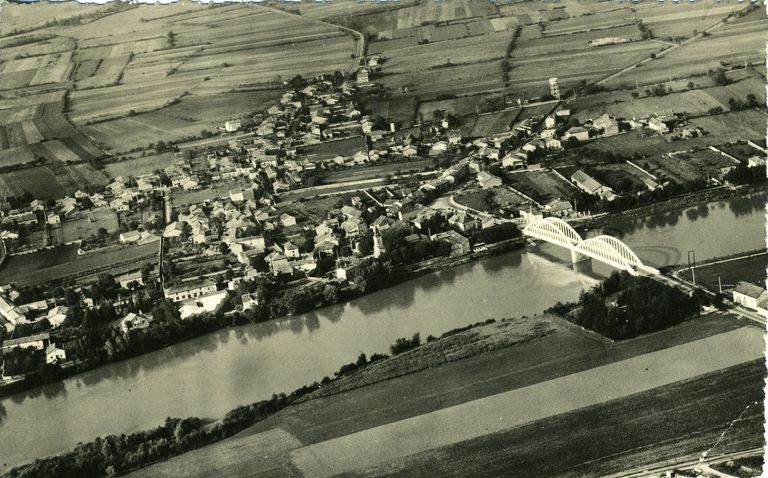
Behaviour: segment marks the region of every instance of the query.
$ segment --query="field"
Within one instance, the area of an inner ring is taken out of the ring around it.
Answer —
[[[394,122],[397,128],[408,128],[412,126],[416,117],[417,99],[413,97],[398,97],[390,99],[366,101],[360,105],[363,113],[375,116],[379,115],[385,118],[389,122]]]
[[[108,178],[99,170],[87,163],[72,165],[65,165],[52,163],[47,165],[31,167],[9,172],[0,173],[0,188],[8,188],[8,195],[19,197],[28,192],[34,196],[43,199],[57,199],[89,186],[98,188],[106,186],[109,182]]]
[[[534,172],[526,172],[511,174],[505,177],[505,182],[507,182],[516,189],[543,204],[558,198],[568,199],[576,190],[569,182],[565,181],[555,173],[548,171],[536,171]]]
[[[306,146],[300,148],[299,152],[309,158],[317,160],[329,159],[339,155],[344,156],[351,156],[361,151],[366,152],[366,141],[364,136],[357,136],[349,138],[328,142],[319,143],[315,145]]]
[[[763,19],[744,23],[726,25],[712,31],[707,37],[698,39],[636,68],[631,72],[610,80],[606,83],[606,87],[615,87],[632,83],[649,84],[658,83],[678,78],[685,78],[695,75],[706,75],[708,69],[711,71],[717,68],[742,65],[746,62],[760,65],[764,62],[764,45],[768,36],[766,26],[768,22],[764,16]]]
[[[197,135],[204,129],[213,130],[227,120],[261,110],[279,99],[283,80],[299,74],[307,76],[347,69],[351,63],[354,41],[352,36],[330,24],[255,5],[204,6],[172,4],[162,7],[119,5],[101,9],[82,8],[83,14],[110,11],[109,15],[85,17],[76,22],[43,23],[32,21],[60,8],[41,4],[10,8],[11,22],[35,31],[15,40],[3,41],[14,51],[4,54],[0,70],[5,91],[45,84],[61,93],[70,88],[65,112],[71,121],[106,150],[119,153],[162,140],[167,141]],[[72,136],[86,152],[88,147],[76,133],[48,135],[35,121],[39,135],[28,124],[23,128],[26,144]],[[34,161],[37,151],[14,151],[0,155],[0,167]],[[58,143],[41,149],[44,159],[63,161],[73,160],[72,155]],[[3,150],[18,147],[21,127],[11,126],[11,132],[0,134]],[[35,96],[26,94],[24,106],[36,103]],[[5,120],[2,125],[8,127],[16,120]],[[22,118],[27,121],[48,114]],[[77,150],[74,155],[87,161]],[[96,150],[88,152],[95,156],[101,153]],[[60,104],[56,114],[64,112]]]
[[[512,122],[518,114],[518,110],[512,110],[477,116],[471,129],[469,136],[474,137],[482,137],[509,132]]]
[[[118,215],[107,207],[92,209],[86,212],[79,212],[75,217],[69,218],[61,224],[59,233],[61,242],[68,243],[78,240],[88,239],[96,235],[100,228],[106,229],[108,233],[113,233],[119,230]]]
[[[705,265],[701,265],[695,268],[696,283],[702,285],[712,291],[719,292],[720,282],[724,291],[733,288],[740,281],[744,281],[765,287],[766,283],[766,272],[768,269],[768,254],[764,253],[762,254],[740,259],[731,260],[715,264]],[[688,280],[692,280],[690,271],[684,271],[680,275]]]
[[[157,476],[230,476],[238,470],[256,470],[260,473],[287,476],[301,476],[288,455],[296,446],[317,443],[510,390],[517,389],[603,365],[738,328],[739,324],[730,317],[706,316],[660,333],[613,345],[588,337],[569,325],[558,321],[553,323],[556,331],[542,338],[409,374],[402,377],[292,406],[230,439],[134,473],[132,477]],[[583,447],[573,448],[573,442],[588,439],[589,458],[600,471],[652,460],[654,451],[661,450],[671,456],[670,443],[678,443],[677,450],[692,453],[708,448],[702,442],[712,443],[724,428],[747,403],[760,398],[764,366],[755,362],[724,371],[550,418],[481,439],[496,442],[476,450],[477,442],[464,442],[476,456],[494,453],[481,461],[495,466],[493,474],[508,474],[501,461],[527,459],[516,468],[530,470],[533,476],[561,476],[568,469],[578,465]],[[750,412],[723,444],[724,448],[735,444],[759,446],[762,434],[761,408]],[[482,466],[480,461],[467,458],[469,448],[457,447],[450,456],[461,456],[462,467]],[[391,473],[413,474],[413,469],[399,467],[371,470],[371,475]],[[415,455],[424,467],[437,466],[435,456]],[[419,364],[410,351],[394,359]],[[269,454],[256,453],[267,442],[272,443]],[[448,469],[427,473],[432,476],[448,476]],[[535,459],[543,450],[552,454],[551,459]],[[623,423],[633,423],[627,440]],[[514,449],[499,455],[498,449],[513,445]],[[578,424],[588,420],[595,425],[587,429]],[[442,339],[425,347],[441,347]],[[452,355],[460,350],[449,347],[445,352]],[[587,476],[583,467],[573,476]],[[647,447],[636,448],[633,443],[645,443]],[[430,452],[449,458],[437,449]],[[598,440],[601,446],[591,446],[592,440]],[[457,463],[452,463],[452,470],[460,469]],[[471,330],[463,333],[473,335],[479,331]],[[646,412],[652,407],[659,415]],[[729,386],[719,386],[724,379]],[[675,426],[665,426],[671,419]],[[235,459],[232,450],[239,450]]]
[[[725,86],[714,86],[670,93],[664,96],[645,96],[638,98],[633,98],[629,92],[621,91],[606,93],[578,98],[573,104],[571,110],[573,115],[581,121],[591,118],[596,118],[605,113],[614,116],[625,118],[640,118],[666,111],[679,113],[683,112],[695,115],[704,115],[714,108],[721,108],[725,111],[729,111],[728,100],[732,98],[744,101],[748,94],[754,94],[759,102],[764,103],[765,99],[765,92],[764,81],[753,76],[748,76],[736,80],[732,83]],[[700,83],[698,78],[694,81]]]
[[[119,176],[138,176],[152,173],[156,170],[165,168],[177,161],[179,159],[175,153],[166,153],[158,155],[152,155],[144,157],[138,157],[132,158],[122,161],[110,163],[104,166],[104,171],[112,178]]]
[[[454,200],[458,203],[475,210],[483,211],[487,211],[513,206],[518,206],[530,202],[519,194],[511,190],[508,187],[502,186],[488,189],[476,189],[460,193],[454,196]],[[488,197],[491,193],[495,207],[490,208],[488,201],[484,198]]]
[[[81,255],[77,255],[77,246],[65,246],[24,255],[12,256],[8,257],[0,271],[5,282],[21,287],[46,282],[59,280],[76,276],[89,274],[99,271],[107,272],[118,266],[128,264],[134,267],[139,260],[152,260],[157,257],[158,243],[145,245],[113,247],[107,250],[102,250]]]

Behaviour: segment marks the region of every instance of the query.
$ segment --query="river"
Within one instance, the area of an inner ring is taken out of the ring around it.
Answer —
[[[422,338],[482,320],[538,314],[557,301],[575,300],[580,292],[611,270],[596,263],[589,271],[575,270],[568,260],[569,252],[545,244],[426,275],[347,303],[290,318],[224,330],[127,361],[112,364],[69,379],[0,400],[0,471],[35,458],[71,449],[77,444],[105,434],[124,433],[149,428],[161,423],[167,416],[219,417],[236,406],[267,398],[277,392],[288,392],[332,374],[343,364],[355,360],[358,354],[386,353],[396,338],[420,333]],[[687,251],[695,250],[697,260],[765,247],[764,206],[767,194],[763,193],[670,213],[651,216],[601,230],[588,231],[590,237],[604,232],[621,238],[646,263],[655,267],[687,261]]]

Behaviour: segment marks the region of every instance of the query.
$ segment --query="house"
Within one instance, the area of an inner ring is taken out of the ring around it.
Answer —
[[[563,139],[568,140],[566,139],[574,138],[580,142],[589,140],[589,132],[586,128],[578,126],[574,126],[566,131],[564,135],[563,134]]]
[[[119,284],[121,288],[125,289],[129,289],[132,284],[135,283],[140,286],[144,285],[143,279],[141,271],[135,271],[124,274],[115,277],[115,281]]]
[[[546,148],[549,150],[558,150],[562,149],[562,142],[557,139],[553,138],[546,141]]]
[[[58,306],[49,310],[47,314],[47,319],[53,327],[57,327],[61,325],[66,320],[68,311],[68,307],[64,306]]]
[[[553,216],[562,218],[567,217],[573,214],[574,210],[570,202],[566,201],[561,198],[558,198],[551,201],[544,206],[544,209],[549,212]]]
[[[615,135],[619,133],[619,126],[618,122],[607,114],[603,114],[603,115],[596,119],[592,121],[592,125],[597,129],[603,131],[603,136],[608,136]]]
[[[51,342],[45,350],[47,364],[55,364],[61,362],[66,361],[66,353],[64,349],[57,346]]]
[[[450,257],[455,257],[464,255],[470,253],[470,244],[469,239],[456,232],[456,231],[451,230],[437,234],[432,237],[433,240],[448,242],[451,246],[451,250]]]
[[[203,279],[201,280],[197,280],[185,282],[179,284],[168,288],[164,290],[164,295],[166,299],[169,299],[175,302],[192,299],[216,292],[216,285],[211,281],[207,279]]]
[[[509,153],[502,160],[502,167],[509,169],[521,169],[525,167],[526,163],[526,159],[516,154]]]
[[[283,213],[280,217],[280,220],[283,226],[294,226],[297,224],[296,219],[296,217],[291,215],[287,213]]]
[[[664,134],[670,132],[667,126],[664,122],[657,118],[651,118],[648,122],[648,127],[653,130],[661,134]]]
[[[409,145],[405,147],[404,147],[402,151],[402,155],[405,157],[415,157],[418,153],[418,149],[413,145]]]
[[[549,116],[545,118],[545,128],[550,129],[551,129],[555,128],[556,122],[555,118],[551,116]]]
[[[357,83],[360,84],[365,84],[369,83],[369,73],[368,69],[364,68],[362,68],[357,72],[356,79]]]
[[[138,242],[141,238],[141,233],[136,230],[128,231],[120,234],[119,239],[121,243],[131,243]]]
[[[477,174],[477,178],[478,182],[483,189],[487,189],[495,187],[501,186],[502,182],[501,178],[493,175],[485,171],[482,171]]]
[[[240,129],[241,127],[241,121],[239,120],[228,120],[230,121],[226,121],[224,127],[227,132],[234,132]]]
[[[20,312],[16,306],[12,303],[1,296],[0,297],[0,315],[7,321],[13,325],[26,322],[26,318],[24,314]]]
[[[286,256],[280,253],[275,251],[266,256],[265,259],[271,270],[274,275],[277,275],[281,273],[287,273],[289,274],[293,272],[293,267]]]
[[[473,230],[477,227],[475,219],[464,211],[459,211],[449,218],[449,225],[457,227],[460,231],[465,232]]]
[[[149,325],[151,321],[151,318],[145,315],[141,314],[136,314],[131,312],[122,318],[119,324],[119,328],[121,329],[124,334],[128,334],[132,331],[142,329],[146,329]]]
[[[258,299],[257,294],[253,293],[249,293],[247,294],[243,294],[241,297],[242,306],[243,310],[249,310],[254,308],[258,306]]]
[[[616,196],[611,188],[601,184],[582,170],[577,170],[571,177],[571,181],[573,181],[579,189],[589,194],[598,196],[609,201],[615,199]]]
[[[287,258],[299,258],[300,254],[299,247],[291,242],[290,241],[284,244],[284,253]]]
[[[766,291],[763,288],[748,282],[740,281],[733,291],[733,302],[753,310],[757,310],[759,301],[761,296]]]

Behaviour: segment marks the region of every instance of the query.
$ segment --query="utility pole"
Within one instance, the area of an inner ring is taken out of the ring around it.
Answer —
[[[688,264],[690,271],[691,269],[692,277],[692,281],[694,285],[696,285],[695,272],[695,250],[689,250],[688,253]],[[693,267],[691,264],[691,255],[693,252]]]
[[[722,277],[718,276],[718,283],[719,289],[719,293],[722,293],[722,287],[721,278]]]

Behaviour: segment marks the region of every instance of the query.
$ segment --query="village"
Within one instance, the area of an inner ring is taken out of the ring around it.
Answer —
[[[264,292],[254,284],[264,276],[280,277],[280,289],[305,291],[307,304],[286,309],[294,313],[320,303],[337,301],[340,289],[368,290],[366,275],[355,272],[377,261],[398,269],[440,259],[447,261],[479,256],[520,237],[518,226],[550,216],[577,222],[615,209],[610,205],[624,195],[651,201],[680,191],[629,159],[612,158],[622,171],[620,190],[571,163],[563,164],[564,152],[595,139],[640,130],[646,134],[685,138],[705,134],[671,112],[626,121],[606,115],[580,123],[561,104],[557,78],[548,80],[553,105],[549,115],[521,120],[499,135],[477,138],[465,137],[451,115],[439,115],[427,125],[400,131],[379,116],[363,115],[356,101],[372,87],[368,74],[380,70],[379,55],[372,55],[353,81],[326,74],[312,79],[294,78],[279,102],[258,116],[228,120],[221,128],[221,135],[237,135],[223,146],[207,147],[151,174],[116,177],[104,190],[76,193],[58,200],[38,200],[3,212],[0,261],[57,247],[77,247],[77,255],[85,257],[106,249],[144,247],[149,253],[142,259],[99,271],[87,270],[50,280],[51,286],[4,284],[0,301],[4,355],[12,358],[2,374],[5,380],[19,380],[42,365],[73,364],[79,354],[66,351],[67,334],[57,341],[57,331],[81,324],[88,310],[108,311],[98,325],[113,327],[127,337],[151,326],[152,313],[138,304],[166,300],[180,319],[203,315],[244,314],[264,306]],[[323,173],[349,170],[365,172],[378,165],[385,166],[364,179],[322,185]],[[312,147],[350,142],[364,146],[348,155],[307,153]],[[719,185],[742,161],[712,147],[730,166],[719,169],[704,186]],[[760,145],[754,144],[748,167],[764,166]],[[403,174],[409,163],[426,160],[429,166]],[[73,223],[80,236],[63,233]],[[543,189],[536,193],[524,188],[526,184]],[[20,357],[36,349],[36,358]],[[90,283],[99,282],[98,293]]]

